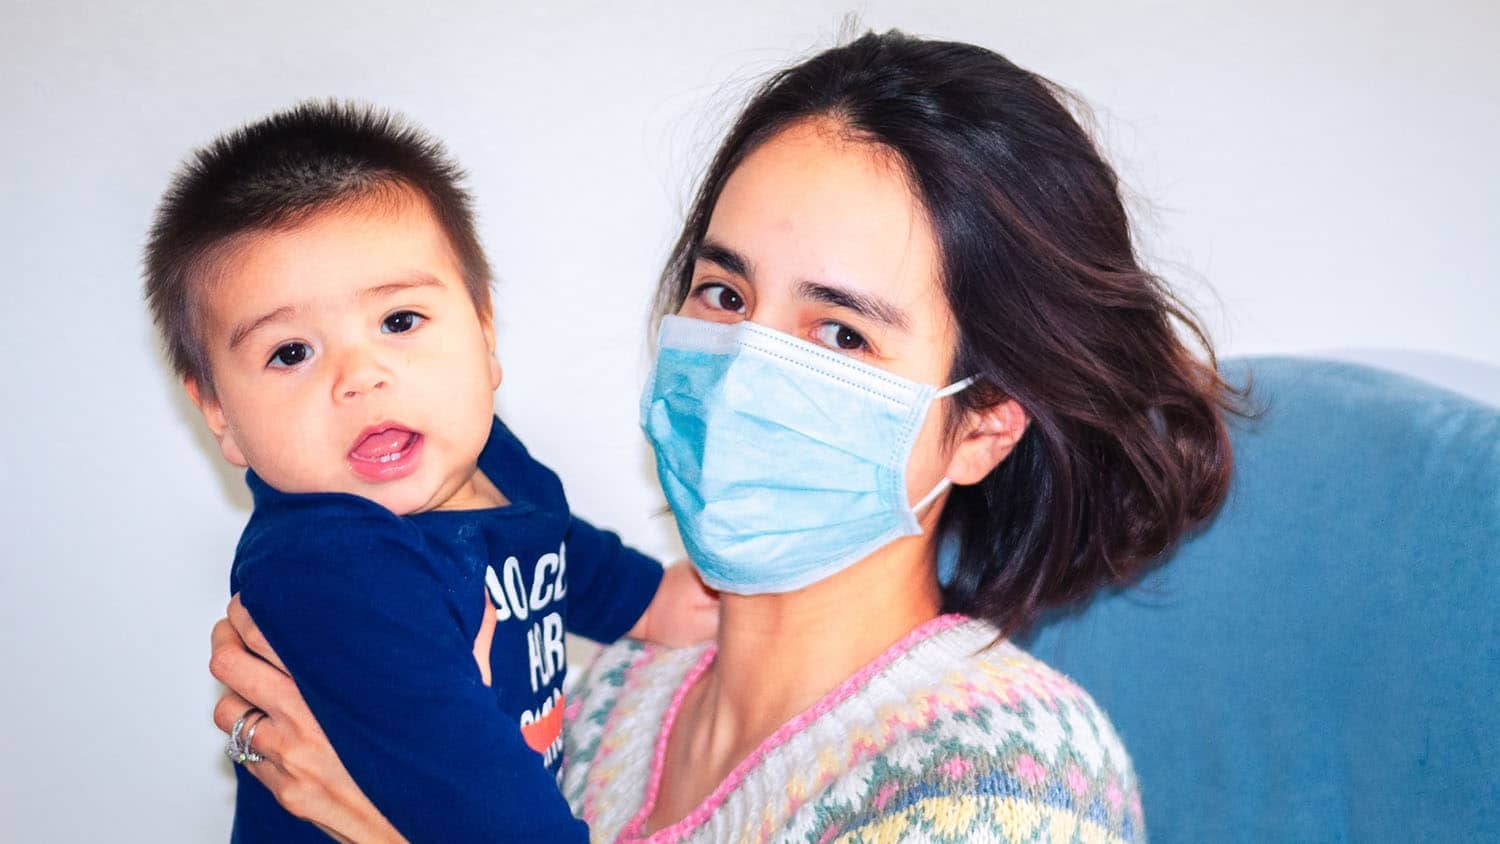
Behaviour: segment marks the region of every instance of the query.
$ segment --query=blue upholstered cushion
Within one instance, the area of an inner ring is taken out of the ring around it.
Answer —
[[[1022,644],[1087,687],[1109,713],[1131,752],[1141,781],[1148,830],[1154,841],[1496,841],[1500,828],[1500,410],[1414,380],[1367,367],[1308,359],[1260,358],[1226,364],[1226,375],[1239,384],[1250,371],[1263,417],[1233,424],[1237,471],[1229,500],[1216,518],[1135,588],[1105,593],[1081,611],[1051,619]]]

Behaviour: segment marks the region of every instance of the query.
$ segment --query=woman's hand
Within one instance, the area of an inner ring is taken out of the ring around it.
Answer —
[[[246,763],[247,769],[271,791],[281,805],[294,815],[309,820],[336,840],[348,842],[400,842],[405,840],[366,797],[346,771],[285,668],[236,596],[230,601],[226,616],[213,627],[210,672],[228,687],[212,712],[215,724],[226,732],[254,706],[267,713],[256,726],[253,750],[264,759]]]
[[[681,560],[666,568],[656,594],[644,614],[626,636],[672,647],[683,647],[711,639],[717,634],[720,606],[719,595],[707,587],[687,560]]]

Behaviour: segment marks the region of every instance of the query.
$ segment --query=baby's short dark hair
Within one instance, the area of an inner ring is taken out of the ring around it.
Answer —
[[[481,314],[489,313],[490,268],[475,231],[470,197],[460,185],[464,175],[440,142],[397,114],[367,106],[331,100],[305,102],[222,135],[194,152],[172,180],[156,212],[144,255],[146,300],[167,347],[169,358],[179,376],[192,377],[207,396],[214,392],[201,329],[202,304],[197,294],[219,251],[231,238],[251,232],[284,230],[299,225],[318,212],[377,198],[381,192],[407,190],[423,198],[448,238],[461,267],[467,289]]]

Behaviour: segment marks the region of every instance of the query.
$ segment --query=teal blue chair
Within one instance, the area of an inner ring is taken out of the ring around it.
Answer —
[[[1363,366],[1308,359],[1258,358],[1225,365],[1232,383],[1251,377],[1262,416],[1233,423],[1237,471],[1228,500],[1215,518],[1133,588],[1105,592],[1083,608],[1049,618],[1021,643],[1042,659],[1073,677],[1106,708],[1132,754],[1140,779],[1148,833],[1154,842],[1500,841],[1500,409],[1410,378]]]

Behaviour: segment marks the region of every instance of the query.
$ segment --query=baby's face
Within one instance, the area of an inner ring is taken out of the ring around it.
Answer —
[[[493,396],[501,378],[489,316],[478,312],[466,289],[457,257],[424,200],[411,193],[397,203],[388,197],[322,213],[289,230],[248,235],[231,244],[203,291],[205,343],[217,393],[211,400],[187,385],[230,463],[252,467],[269,485],[286,492],[347,492],[368,498],[399,514],[480,506],[482,481],[476,482],[476,460],[489,434]]]

